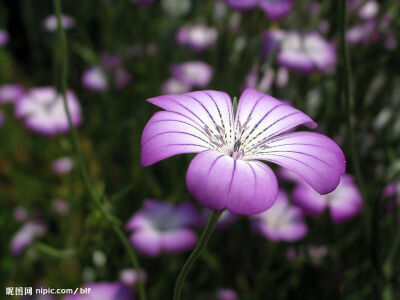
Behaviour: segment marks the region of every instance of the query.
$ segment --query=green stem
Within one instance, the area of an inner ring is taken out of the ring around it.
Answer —
[[[45,254],[59,259],[63,259],[67,258],[72,257],[76,254],[76,249],[64,249],[62,250],[54,248],[51,246],[41,243],[40,244],[39,242],[34,244],[34,248],[39,251]]]
[[[371,223],[371,209],[367,200],[367,194],[365,189],[357,150],[356,137],[353,118],[354,114],[354,103],[352,87],[352,73],[349,52],[346,41],[347,19],[347,0],[341,0],[340,3],[339,24],[340,30],[340,46],[341,58],[343,59],[342,82],[343,90],[341,96],[344,97],[347,115],[347,123],[350,147],[350,153],[356,179],[358,185],[365,204],[364,207],[364,216],[365,234],[371,262],[372,262],[374,280],[373,284],[375,289],[375,294],[379,294],[379,289],[378,282],[381,271],[378,260],[378,253],[377,236],[373,237],[373,228],[377,229],[377,215],[373,219],[373,223]]]
[[[349,53],[347,46],[346,39],[347,15],[346,0],[341,0],[341,13],[339,14],[340,18],[340,34],[341,56],[343,60],[343,77],[342,82],[344,98],[346,103],[347,118],[348,132],[349,130],[350,148],[351,156],[356,178],[362,192],[364,192],[363,185],[363,178],[362,178],[359,160],[357,152],[356,142],[353,123],[352,119],[353,113],[353,108],[354,102],[352,90],[352,74]]]
[[[173,296],[173,300],[181,300],[181,294],[182,286],[187,275],[194,263],[197,259],[203,250],[206,246],[214,230],[219,218],[223,211],[215,211],[213,210],[209,216],[208,221],[204,230],[201,235],[199,240],[195,248],[192,252],[182,268],[180,272],[176,282]]]
[[[399,256],[396,255],[400,247],[400,229],[398,229],[395,236],[389,253],[387,257],[386,261],[383,266],[384,272],[386,276],[387,279],[390,279],[392,277],[393,267],[395,263],[395,259]]]
[[[91,199],[100,210],[104,216],[112,225],[114,231],[121,241],[129,255],[131,261],[138,275],[138,291],[141,300],[146,300],[146,295],[141,275],[141,269],[137,258],[125,235],[120,227],[120,223],[116,217],[115,217],[104,208],[89,178],[89,176],[85,166],[82,153],[79,144],[77,131],[73,125],[70,112],[68,106],[66,96],[68,72],[68,56],[67,39],[61,20],[61,7],[60,0],[53,0],[57,19],[59,40],[60,44],[60,50],[62,59],[61,74],[61,85],[60,87],[64,106],[72,136],[72,143],[78,162],[81,175],[85,186],[89,194]]]

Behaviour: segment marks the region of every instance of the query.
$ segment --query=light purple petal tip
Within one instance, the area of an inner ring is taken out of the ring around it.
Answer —
[[[280,165],[290,170],[299,176],[321,194],[326,194],[334,190],[340,182],[341,175],[344,174],[346,165],[344,154],[338,145],[331,139],[321,134],[310,132],[294,132],[281,135],[271,139],[268,144],[268,148],[253,155],[254,159],[266,160]]]

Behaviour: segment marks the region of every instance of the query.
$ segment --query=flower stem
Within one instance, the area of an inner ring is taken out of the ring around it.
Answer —
[[[182,286],[187,275],[194,263],[197,259],[203,250],[206,246],[214,230],[219,218],[224,210],[218,211],[213,210],[210,215],[207,223],[194,250],[192,252],[182,268],[180,272],[176,282],[173,296],[173,300],[181,300],[181,294]]]
[[[61,5],[60,0],[53,0],[57,21],[59,42],[62,61],[61,72],[61,81],[60,90],[62,97],[64,106],[72,136],[72,143],[78,162],[81,175],[85,186],[89,194],[91,199],[100,210],[103,215],[110,223],[115,233],[121,241],[129,255],[131,262],[135,269],[138,275],[138,292],[141,300],[146,300],[146,295],[141,275],[141,269],[137,258],[125,235],[120,226],[120,221],[103,207],[100,197],[97,194],[91,182],[86,168],[84,162],[82,153],[79,144],[77,131],[73,125],[71,115],[68,106],[66,96],[68,72],[68,57],[67,40],[61,19]]]
[[[373,274],[375,277],[374,288],[375,286],[375,293],[379,288],[376,281],[379,276],[380,270],[378,260],[377,243],[372,241],[377,239],[373,237],[373,227],[371,223],[371,209],[367,200],[367,194],[364,185],[357,149],[356,137],[354,125],[354,102],[352,86],[352,73],[349,52],[346,41],[347,19],[347,0],[340,0],[339,26],[340,32],[340,49],[343,66],[342,67],[342,85],[341,97],[344,98],[347,116],[347,124],[351,159],[354,170],[356,181],[359,187],[364,203],[364,213],[365,235],[370,257],[374,270]],[[376,222],[376,217],[372,222]]]

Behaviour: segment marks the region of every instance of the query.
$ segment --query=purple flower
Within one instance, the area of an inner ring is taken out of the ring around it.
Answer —
[[[21,98],[24,93],[24,89],[19,85],[15,84],[7,84],[0,87],[0,104],[9,103],[11,103],[17,101]]]
[[[35,132],[48,136],[53,136],[60,133],[65,133],[69,131],[69,126],[67,116],[64,109],[62,96],[52,87],[41,87],[29,90],[16,104],[15,113],[17,117],[25,119],[25,126]],[[71,116],[73,125],[77,126],[82,122],[82,118],[80,105],[75,95],[72,91],[68,90],[66,95],[67,101]]]
[[[144,129],[141,144],[141,164],[146,167],[173,155],[184,153],[198,153],[190,164],[186,177],[186,181],[189,191],[199,203],[205,207],[216,210],[227,209],[235,214],[251,215],[263,212],[273,204],[276,198],[278,189],[276,177],[270,168],[259,160],[273,162],[291,170],[302,178],[321,194],[329,193],[336,188],[345,169],[345,157],[335,142],[323,135],[311,132],[288,132],[301,124],[314,128],[318,125],[302,112],[270,96],[252,89],[246,89],[240,97],[236,117],[233,113],[231,98],[225,93],[217,91],[201,91],[178,95],[166,95],[148,99],[149,102],[166,110],[155,113]]]
[[[84,72],[82,76],[82,85],[87,89],[92,90],[98,92],[102,92],[106,90],[107,90],[108,86],[107,78],[105,73],[103,69],[102,68],[98,66],[93,66],[95,67],[91,67]]]
[[[280,44],[282,40],[285,36],[285,32],[281,30],[277,29],[273,29],[267,31],[263,33],[262,38],[261,57],[264,59],[270,55],[272,53],[277,50],[278,50]]]
[[[0,47],[6,45],[8,43],[9,39],[9,35],[7,31],[5,30],[0,30]]]
[[[396,196],[396,203],[397,201],[400,205],[400,181],[396,183],[392,183],[388,185],[384,188],[383,195],[386,197],[391,197]]]
[[[288,15],[292,9],[293,7],[293,0],[259,0],[259,4],[261,8],[265,13],[270,20],[275,21],[279,20]]]
[[[330,70],[335,65],[337,60],[336,53],[333,46],[325,40],[317,33],[310,33],[304,36],[294,32],[288,32],[282,40],[281,49],[277,58],[279,64],[291,70],[306,74],[316,71],[325,72]]]
[[[253,228],[268,239],[274,241],[296,241],[304,237],[307,232],[307,227],[304,221],[301,209],[290,204],[287,195],[283,191],[279,191],[276,201],[270,209],[262,213],[252,217],[253,224]]]
[[[347,30],[346,35],[346,41],[350,44],[359,44],[366,45],[379,39],[379,33],[376,26],[376,20],[372,19],[373,20],[369,20],[362,24],[359,24],[355,25]]]
[[[387,206],[389,211],[391,212],[396,211],[395,207],[400,207],[400,181],[396,183],[393,183],[389,184],[385,187],[383,191],[383,195],[385,198],[389,198],[391,200],[393,199],[394,201],[389,201]],[[398,220],[400,223],[400,213],[398,216]]]
[[[131,82],[131,77],[130,73],[123,68],[121,66],[114,71],[115,83],[115,85],[117,89],[121,89]]]
[[[11,241],[10,248],[12,254],[17,255],[21,254],[29,245],[31,245],[36,237],[43,236],[46,230],[45,226],[38,222],[26,222],[14,236]]]
[[[120,273],[120,281],[122,282],[128,286],[135,286],[138,282],[138,273],[133,269],[122,269]],[[140,273],[141,280],[144,282],[147,280],[147,276],[145,271],[141,270]]]
[[[257,81],[258,77],[258,68],[259,68],[256,64],[251,70],[249,74],[247,75],[245,80],[245,84],[247,88],[253,88],[263,92],[267,92],[270,88],[272,85],[275,75],[275,73],[273,69],[268,65],[264,67],[263,65],[262,69],[263,67],[263,72],[262,74],[259,82]]]
[[[4,125],[5,121],[5,117],[3,112],[1,110],[0,112],[0,127],[2,127]]]
[[[130,288],[124,284],[119,282],[98,282],[92,283],[85,284],[83,288],[90,289],[90,293],[86,294],[69,295],[63,298],[63,300],[123,300],[133,300],[134,298]]]
[[[237,300],[239,299],[237,294],[234,290],[230,289],[219,289],[216,293],[216,300]]]
[[[373,1],[368,1],[364,4],[363,4],[358,13],[360,17],[361,18],[365,20],[375,18],[379,11],[379,5],[376,1],[372,0]]]
[[[289,73],[287,69],[288,68],[280,67],[277,72],[276,77],[276,83],[278,87],[284,87],[288,84],[289,80]]]
[[[185,26],[179,29],[176,35],[176,39],[179,45],[186,45],[190,47],[194,51],[199,52],[212,47],[216,41],[218,32],[215,28],[204,26],[206,25],[197,25],[193,26]]]
[[[67,157],[62,157],[52,162],[52,169],[54,173],[59,174],[66,174],[70,172],[73,168],[73,161],[71,158]]]
[[[189,226],[198,224],[200,220],[197,212],[192,204],[187,202],[177,205],[172,204],[155,200],[146,200],[143,209],[133,215],[126,225],[126,229],[133,231],[130,239],[133,247],[143,254],[149,256],[153,257],[158,255],[162,252],[171,253],[175,253],[187,250],[193,247],[197,240],[196,234]]]
[[[57,30],[57,19],[55,15],[50,15],[44,19],[43,22],[43,27],[48,31],[53,32]],[[61,23],[64,29],[68,29],[72,28],[75,24],[75,21],[71,16],[63,15],[61,17]]]
[[[102,53],[100,58],[102,66],[108,71],[112,71],[116,69],[117,68],[121,67],[122,63],[122,58],[119,54]]]
[[[68,214],[70,210],[70,206],[68,202],[63,199],[59,198],[55,198],[52,204],[52,206],[53,210],[60,215],[66,215]]]
[[[165,94],[179,94],[189,92],[191,89],[191,87],[185,83],[182,82],[174,78],[170,78],[164,82],[161,88],[162,93]]]
[[[225,0],[228,5],[237,10],[242,11],[248,10],[257,6],[259,1],[260,0]]]
[[[25,221],[27,217],[27,213],[25,209],[23,207],[19,206],[15,208],[14,213],[14,219],[18,222],[23,222]]]
[[[308,254],[310,258],[312,263],[317,266],[322,264],[322,262],[327,255],[328,253],[328,248],[325,246],[311,246],[307,248]]]
[[[193,61],[179,64],[172,66],[171,71],[172,75],[177,79],[191,87],[204,87],[208,85],[213,76],[213,69],[207,64],[203,62],[199,61]]]
[[[334,191],[325,195],[319,195],[306,184],[299,182],[298,183],[293,193],[294,202],[304,210],[308,214],[316,216],[321,214],[325,209],[329,208],[333,221],[338,223],[353,217],[362,210],[362,199],[359,191],[353,180],[353,177],[345,174],[341,178],[340,183]]]
[[[391,31],[390,30],[387,34],[384,44],[385,49],[390,50],[392,50],[396,48],[397,46],[397,39],[395,33]]]

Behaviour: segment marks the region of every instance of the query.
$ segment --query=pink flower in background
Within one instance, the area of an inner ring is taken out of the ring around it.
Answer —
[[[52,207],[53,211],[60,215],[66,215],[68,214],[70,210],[70,203],[61,198],[55,198],[52,203]]]
[[[103,92],[108,89],[109,85],[107,75],[112,78],[117,89],[121,89],[131,82],[131,74],[127,71],[126,71],[122,65],[122,58],[120,55],[116,54],[103,53],[101,56],[101,66],[93,66],[88,69],[83,73],[82,78],[82,85],[86,88],[95,91],[99,92]]]
[[[182,45],[186,45],[190,47],[194,51],[202,51],[206,49],[210,48],[214,46],[218,35],[216,28],[208,27],[204,25],[200,24],[201,25],[187,26],[182,27],[177,31],[176,38],[178,44]]]
[[[7,31],[5,30],[1,30],[0,28],[0,47],[6,45],[9,41],[9,35]]]
[[[15,208],[14,213],[14,219],[18,222],[24,222],[27,218],[27,213],[24,207],[19,206]]]
[[[328,253],[328,248],[325,246],[309,246],[307,249],[309,257],[310,257],[312,263],[317,266],[321,265],[323,261],[326,257]]]
[[[84,88],[98,92],[103,92],[108,89],[108,84],[106,75],[103,69],[99,66],[93,66],[95,67],[91,67],[84,72],[82,76],[82,84]]]
[[[10,244],[10,250],[13,255],[18,255],[22,253],[28,246],[32,244],[35,238],[38,237],[43,236],[46,230],[45,226],[38,222],[26,222],[18,231],[13,237]]]
[[[120,281],[128,286],[135,286],[138,282],[138,273],[133,269],[122,269],[119,276],[120,277]],[[145,271],[141,270],[140,273],[141,280],[144,282],[147,280],[147,276]]]
[[[388,185],[384,188],[383,194],[384,196],[390,198],[388,197],[393,197],[395,196],[397,202],[400,204],[400,181],[396,183],[392,183]]]
[[[93,283],[87,283],[82,287],[90,289],[90,293],[86,294],[67,295],[62,300],[133,300],[134,298],[133,294],[130,288],[126,285],[122,283],[118,282],[97,282]]]
[[[43,26],[47,31],[52,32],[56,31],[57,29],[57,19],[55,15],[48,15],[43,21]],[[68,29],[72,28],[75,24],[75,20],[71,16],[63,15],[61,17],[61,23],[64,29]]]
[[[252,8],[257,7],[259,0],[225,0],[226,3],[234,9],[241,11],[244,11]]]
[[[173,78],[170,78],[164,82],[161,88],[162,93],[165,94],[179,94],[189,92],[191,89],[191,87],[185,83],[182,82],[177,79]]]
[[[24,90],[22,86],[15,84],[5,84],[7,85],[2,85],[0,88],[0,104],[8,103],[12,103],[16,101],[21,98],[24,93]]]
[[[287,195],[283,191],[279,191],[276,201],[270,209],[262,213],[252,217],[253,228],[268,239],[274,241],[296,241],[304,237],[308,231],[303,216],[301,209],[290,204]]]
[[[270,55],[272,53],[278,50],[281,42],[285,36],[285,32],[282,30],[277,29],[273,29],[271,30],[265,31],[262,36],[261,57],[264,59]]]
[[[278,189],[277,180],[271,169],[260,160],[276,163],[289,169],[301,177],[320,193],[325,194],[334,190],[339,183],[340,177],[345,171],[345,159],[341,150],[334,141],[321,134],[310,132],[289,132],[299,125],[305,125],[312,128],[318,126],[309,117],[300,111],[272,97],[252,89],[246,89],[240,97],[236,116],[234,116],[231,99],[226,93],[215,91],[201,91],[178,95],[166,95],[148,99],[151,103],[166,110],[154,114],[143,131],[141,145],[141,165],[148,166],[174,155],[184,153],[198,153],[191,162],[186,177],[187,189],[199,203],[205,207],[216,210],[227,209],[234,214],[253,215],[267,210],[275,201]]]
[[[392,31],[388,31],[385,40],[384,45],[385,49],[390,50],[392,50],[396,48],[397,46],[397,41],[396,34]]]
[[[31,88],[16,104],[15,111],[16,117],[25,119],[24,123],[27,128],[35,132],[48,136],[53,136],[57,134],[69,132],[69,126],[67,116],[65,112],[62,96],[52,87]],[[73,125],[76,126],[80,125],[82,121],[82,117],[80,105],[75,95],[72,91],[68,90],[66,95],[68,105],[72,120]]]
[[[351,27],[347,30],[346,35],[346,41],[350,44],[359,44],[366,45],[375,42],[379,39],[379,33],[376,20],[372,19],[360,24],[358,24]]]
[[[0,111],[0,126],[1,128],[4,124],[6,119],[2,111]]]
[[[260,7],[265,13],[270,20],[275,21],[279,20],[288,15],[291,11],[293,7],[293,0],[259,0],[259,5]]]
[[[293,0],[225,0],[227,4],[235,10],[244,11],[257,7],[260,7],[265,13],[268,18],[273,21],[277,21],[288,15],[291,11],[293,7]]]
[[[203,62],[199,61],[191,61],[184,63],[173,65],[171,69],[171,73],[175,78],[189,86],[194,87],[204,87],[208,85],[211,80],[213,76],[213,70],[211,66]]]
[[[295,32],[288,32],[282,40],[281,47],[277,58],[279,65],[286,67],[290,70],[302,73],[307,74],[317,71],[322,72],[326,72],[333,68],[337,62],[337,58],[335,50],[332,44],[328,43],[322,36],[315,32],[303,36]]]
[[[152,257],[159,255],[163,252],[170,253],[178,253],[192,248],[195,244],[197,240],[196,233],[189,226],[196,225],[200,222],[200,217],[192,204],[187,202],[177,205],[172,204],[155,200],[146,200],[143,208],[133,215],[126,225],[127,230],[133,231],[130,239],[133,246],[136,250],[145,255]]]
[[[377,15],[379,11],[379,5],[376,1],[372,0],[373,1],[368,1],[364,4],[361,7],[358,13],[360,17],[361,18],[365,20],[371,19],[377,16]]]
[[[275,75],[275,73],[273,69],[268,65],[261,67],[260,67],[256,65],[254,66],[253,66],[249,74],[246,76],[245,81],[245,86],[248,88],[253,88],[265,93],[266,92],[271,88]],[[257,81],[259,77],[260,77],[260,81]],[[259,73],[261,73],[261,76],[259,76]],[[258,69],[261,68],[261,70]]]
[[[393,201],[389,201],[387,207],[388,207],[388,211],[393,212],[399,211],[400,205],[400,180],[399,182],[395,182],[390,184],[385,187],[383,191],[383,195],[385,198],[389,198],[389,200],[395,200]],[[397,218],[400,223],[400,214],[398,214]]]
[[[288,82],[289,76],[288,71],[285,67],[280,67],[277,71],[273,70],[271,66],[267,64],[262,66],[260,70],[258,66],[256,65],[251,69],[250,73],[246,76],[245,81],[245,86],[248,88],[253,88],[265,93],[269,91],[274,83],[279,87],[284,87]],[[256,80],[260,77],[259,81]]]
[[[239,298],[236,292],[232,289],[218,289],[216,293],[216,300],[238,300]]]
[[[317,193],[309,186],[299,181],[293,193],[294,202],[308,214],[317,216],[323,213],[326,209],[330,209],[331,216],[334,222],[338,223],[351,218],[361,212],[362,208],[362,198],[360,192],[355,184],[352,176],[346,174],[341,177],[340,183],[334,191],[325,195],[321,195]]]
[[[117,68],[116,68],[114,72],[115,81],[115,85],[117,89],[121,89],[123,88],[131,82],[132,78],[130,73],[123,68],[121,67]]]
[[[52,162],[52,169],[54,173],[59,174],[65,174],[69,173],[72,170],[74,165],[73,160],[69,157],[62,157]]]
[[[100,57],[101,64],[107,71],[111,71],[121,66],[122,64],[122,60],[123,60],[121,55],[115,54],[106,53],[102,53]]]

